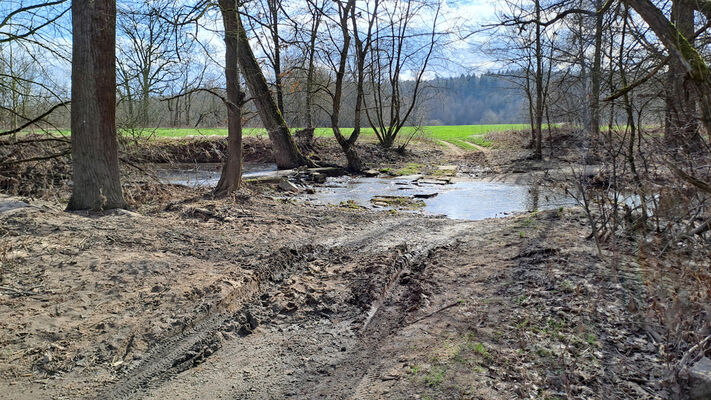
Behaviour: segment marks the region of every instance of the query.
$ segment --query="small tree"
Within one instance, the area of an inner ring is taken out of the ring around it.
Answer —
[[[385,148],[391,148],[418,103],[418,97],[421,93],[425,76],[442,33],[437,30],[442,2],[431,4],[427,2],[395,0],[380,9],[381,18],[376,19],[376,26],[370,55],[369,78],[369,93],[365,108],[367,119],[380,143]],[[414,28],[416,18],[428,13],[432,13],[431,28],[420,32]],[[409,71],[413,74],[412,88],[407,92],[404,87],[404,74]]]

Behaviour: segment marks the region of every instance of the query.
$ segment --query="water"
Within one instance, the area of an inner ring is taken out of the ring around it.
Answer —
[[[213,163],[202,163],[200,164],[171,164],[169,168],[161,167],[157,167],[156,173],[161,182],[171,184],[176,184],[194,187],[202,186],[209,187],[213,187],[217,185],[221,174],[221,164]],[[243,179],[247,179],[274,174],[277,170],[276,164],[250,163],[245,163],[243,167],[244,168]]]
[[[453,219],[476,220],[506,216],[515,213],[557,208],[576,204],[575,200],[563,193],[535,185],[527,185],[469,180],[458,180],[451,184],[434,184],[433,180],[418,181],[416,176],[395,178],[371,178],[351,177],[329,178],[324,185],[314,187],[315,193],[299,195],[300,199],[313,203],[338,205],[342,202],[350,200],[363,207],[374,208],[371,199],[377,196],[406,196],[438,194],[434,197],[422,199],[426,205],[410,212],[422,212],[429,215],[442,215]],[[219,182],[221,164],[184,164],[173,165],[169,168],[158,168],[156,172],[161,182],[191,186],[214,186]],[[275,164],[245,164],[244,179],[279,174]]]
[[[303,196],[309,201],[320,204],[339,204],[344,201],[352,200],[357,204],[368,208],[372,207],[370,200],[376,196],[398,196],[429,195],[437,193],[435,197],[423,199],[425,206],[421,210],[428,215],[442,215],[453,219],[476,220],[506,216],[515,213],[557,208],[578,204],[566,194],[536,185],[524,185],[494,182],[460,180],[448,185],[428,184],[419,183],[407,178],[394,179],[384,178],[346,178],[330,178],[324,187],[317,187],[315,194]]]

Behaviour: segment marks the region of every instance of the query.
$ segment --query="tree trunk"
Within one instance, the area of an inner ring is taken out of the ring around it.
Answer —
[[[591,91],[590,114],[590,131],[594,144],[597,140],[600,132],[600,105],[602,66],[602,42],[604,14],[602,8],[602,0],[596,0],[595,5],[596,11],[594,47],[593,64],[591,74]]]
[[[241,107],[243,99],[243,95],[240,89],[240,81],[237,56],[238,38],[237,13],[236,0],[219,0],[219,4],[223,21],[225,33],[225,67],[228,123],[228,140],[227,157],[224,163],[220,179],[214,191],[215,195],[222,196],[227,195],[239,189],[241,183],[242,169],[242,140]]]
[[[73,178],[72,196],[68,205],[68,210],[78,210],[91,209],[95,210],[125,207],[120,180],[115,120],[116,98],[115,43],[116,15],[116,0],[74,0],[72,4],[73,47],[72,64],[72,101],[71,114]]]
[[[272,145],[272,151],[279,169],[284,169],[294,168],[303,165],[314,166],[313,162],[302,155],[297,147],[286,122],[269,90],[266,80],[249,44],[245,30],[238,13],[237,17],[238,41],[237,55],[240,67],[259,114],[261,120],[269,135]]]
[[[316,41],[321,18],[320,13],[322,12],[316,8],[312,14],[312,19],[313,18],[310,36],[307,72],[306,81],[306,104],[305,108],[306,120],[306,128],[313,132],[314,125],[313,120],[313,109],[314,87],[314,77],[315,59]]]
[[[283,115],[285,109],[284,106],[281,69],[281,47],[280,49],[281,41],[279,35],[279,0],[268,0],[268,5],[271,16],[271,32],[274,49],[273,60],[273,71],[275,75],[275,90],[278,109],[279,108]]]
[[[672,57],[669,62],[669,70],[667,76],[666,94],[665,137],[666,142],[673,146],[685,145],[691,148],[698,148],[701,139],[696,111],[695,95],[685,83],[686,71],[680,59]],[[675,24],[680,33],[693,45],[694,27],[694,11],[691,6],[677,0],[672,5],[671,22]]]
[[[542,131],[543,111],[543,63],[541,21],[541,8],[539,0],[535,0],[536,28],[535,46],[536,66],[536,73],[535,77],[536,91],[535,122],[536,136],[534,158],[538,160],[542,160],[542,141],[543,135]]]
[[[655,6],[650,0],[625,0],[645,21],[661,41],[672,56],[681,63],[697,93],[702,115],[701,120],[707,132],[711,132],[711,71],[702,56],[692,45],[688,38],[670,21],[666,18],[662,11]],[[693,4],[695,3],[685,0],[684,4]],[[709,3],[703,2],[704,6]]]
[[[353,10],[355,6],[355,0],[349,0],[344,8],[339,4],[340,21],[343,38],[343,43],[339,53],[340,58],[337,71],[336,76],[332,107],[331,120],[332,129],[337,140],[347,158],[349,171],[358,172],[363,169],[362,162],[355,149],[354,141],[347,140],[342,134],[339,127],[339,117],[342,98],[342,92],[347,61],[351,38],[349,31],[349,22],[350,14]],[[359,129],[359,124],[355,129]]]

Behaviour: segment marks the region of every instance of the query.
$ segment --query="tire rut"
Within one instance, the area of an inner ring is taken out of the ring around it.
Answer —
[[[194,357],[194,349],[203,348],[198,354],[202,361],[212,353],[209,344],[213,342],[220,328],[229,322],[233,321],[242,309],[270,287],[276,275],[281,279],[296,272],[306,259],[311,258],[320,253],[324,248],[308,245],[300,247],[284,247],[271,257],[268,263],[255,269],[253,275],[241,286],[233,290],[224,298],[207,310],[206,314],[190,327],[166,339],[154,347],[146,357],[138,365],[125,371],[119,379],[93,398],[100,400],[117,400],[128,399],[141,390],[160,384],[183,370],[189,368]],[[297,257],[294,261],[289,258]]]

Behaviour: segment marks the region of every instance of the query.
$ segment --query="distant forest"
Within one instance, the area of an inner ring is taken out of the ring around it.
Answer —
[[[482,124],[511,123],[528,123],[525,111],[525,97],[517,87],[509,80],[497,74],[487,73],[480,75],[464,75],[454,78],[439,78],[428,82],[429,86],[425,94],[421,111],[426,121],[426,125],[459,125]]]

